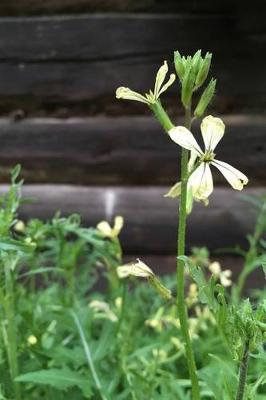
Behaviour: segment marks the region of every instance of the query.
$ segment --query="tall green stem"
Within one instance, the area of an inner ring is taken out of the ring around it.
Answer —
[[[183,261],[178,259],[177,264],[177,303],[181,329],[182,334],[185,344],[185,348],[188,367],[192,388],[192,400],[200,400],[200,394],[197,374],[193,351],[188,328],[188,318],[184,292],[185,288],[184,270],[185,266]],[[187,189],[188,161],[188,152],[186,149],[182,149],[181,160],[181,195],[179,209],[179,222],[178,231],[177,252],[178,256],[183,256],[185,252],[186,217]],[[150,106],[155,116],[159,121],[167,133],[174,126],[172,122],[159,101],[158,102]],[[192,120],[191,115],[191,104],[185,110],[185,126],[190,129]]]
[[[184,262],[178,258],[177,263],[177,304],[179,316],[181,331],[185,345],[185,349],[188,368],[192,386],[192,400],[200,400],[200,395],[198,379],[196,371],[196,366],[188,326],[188,317],[185,299],[185,279],[184,274],[185,266]],[[183,147],[181,157],[181,195],[179,207],[179,222],[178,229],[177,252],[178,256],[183,256],[185,252],[186,224],[186,214],[187,192],[188,157],[188,151]],[[191,126],[191,106],[186,108],[185,117],[185,125],[189,130]]]
[[[245,345],[242,358],[239,369],[239,379],[237,392],[236,396],[236,400],[242,400],[244,397],[246,383],[248,366],[249,356],[249,343],[248,340],[245,344]]]
[[[17,382],[15,382],[15,378],[19,375],[18,361],[17,348],[17,340],[15,320],[14,303],[14,288],[12,272],[10,271],[9,266],[5,266],[5,273],[6,289],[5,304],[4,304],[7,322],[7,335],[8,339],[7,346],[7,350],[9,363],[10,373],[13,385],[15,398],[17,400],[21,400],[20,384]]]

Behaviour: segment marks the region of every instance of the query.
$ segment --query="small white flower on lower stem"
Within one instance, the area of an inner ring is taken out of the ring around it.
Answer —
[[[140,260],[138,258],[136,263],[134,263],[126,264],[117,268],[117,273],[120,279],[121,278],[125,278],[129,276],[133,276],[140,277],[149,278],[154,276],[154,274],[152,270],[144,263]]]
[[[37,344],[38,340],[36,337],[37,336],[31,335],[27,338],[27,340],[28,344],[32,346],[36,344]]]
[[[94,300],[89,303],[89,307],[96,312],[97,312],[101,313],[103,317],[108,319],[114,322],[115,322],[119,319],[117,317],[111,309],[108,303],[104,302],[105,301]]]
[[[155,82],[154,91],[150,91],[144,95],[134,91],[126,87],[119,87],[116,91],[116,98],[121,99],[132,100],[144,103],[149,105],[156,103],[162,93],[166,91],[172,84],[175,80],[175,74],[171,74],[169,79],[163,86],[168,70],[168,65],[165,60],[164,63],[159,69],[157,73]]]
[[[223,271],[219,262],[214,262],[209,265],[209,269],[216,278],[220,280],[221,284],[225,287],[228,287],[232,285],[231,277],[232,275],[232,271],[228,269]]]
[[[183,126],[178,126],[173,128],[168,132],[171,139],[182,147],[191,151],[193,156],[196,156],[199,161],[199,166],[190,174],[188,181],[188,188],[191,188],[194,199],[206,201],[212,192],[213,190],[213,180],[210,165],[214,166],[221,172],[232,187],[237,190],[242,190],[244,186],[248,183],[248,178],[241,172],[230,165],[215,158],[214,150],[224,134],[225,126],[222,120],[209,115],[203,119],[201,126],[201,130],[205,147],[203,152],[191,132]]]
[[[124,220],[122,216],[116,216],[114,221],[114,225],[113,229],[107,221],[101,221],[101,222],[97,224],[97,229],[106,237],[113,238],[118,236],[122,229],[124,224]]]
[[[17,232],[21,233],[25,232],[26,227],[24,222],[21,220],[19,220],[19,222],[18,220],[14,226],[14,230]]]

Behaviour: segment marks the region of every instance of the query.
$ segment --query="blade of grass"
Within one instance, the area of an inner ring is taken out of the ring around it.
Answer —
[[[74,311],[70,311],[71,315],[72,316],[80,336],[80,339],[82,343],[86,357],[88,364],[90,370],[94,380],[96,386],[102,399],[103,400],[108,400],[105,395],[104,395],[102,386],[97,374],[94,364],[92,359],[91,352],[89,345],[86,339],[84,331],[77,315]]]

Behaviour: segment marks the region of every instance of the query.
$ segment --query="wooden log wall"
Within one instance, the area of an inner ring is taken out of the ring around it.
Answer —
[[[51,217],[58,208],[64,213],[81,212],[86,224],[95,224],[99,218],[107,218],[111,221],[116,214],[125,215],[126,223],[122,238],[123,246],[127,254],[172,256],[175,251],[175,239],[177,204],[174,200],[164,199],[163,194],[178,178],[179,152],[177,146],[170,141],[144,105],[115,99],[115,89],[122,84],[143,92],[153,86],[155,73],[163,60],[168,59],[171,72],[173,71],[173,49],[189,55],[199,49],[214,52],[212,75],[218,79],[218,89],[210,112],[223,118],[227,126],[224,141],[217,149],[220,158],[245,172],[250,178],[248,193],[263,194],[266,181],[266,148],[265,143],[266,121],[266,80],[264,74],[266,67],[266,30],[262,11],[255,13],[247,6],[239,7],[228,1],[185,2],[148,0],[143,1],[119,0],[105,1],[35,0],[8,1],[3,0],[0,5],[0,134],[1,183],[8,183],[8,170],[16,163],[21,163],[26,184],[25,195],[34,195],[39,202],[21,207],[21,217]],[[209,211],[198,203],[194,215],[189,220],[188,232],[190,239],[188,246],[205,244],[213,249],[245,242],[245,235],[251,230],[254,218],[249,206],[239,198],[239,194],[231,190],[220,175],[215,173],[215,183],[219,186],[212,197]],[[182,123],[182,109],[177,100],[179,88],[176,83],[162,99],[176,123]],[[197,123],[194,131],[200,132]]]

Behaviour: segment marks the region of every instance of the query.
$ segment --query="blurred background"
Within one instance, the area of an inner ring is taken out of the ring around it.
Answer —
[[[155,75],[163,60],[167,60],[173,73],[173,51],[178,50],[187,56],[199,49],[213,53],[212,76],[218,80],[216,96],[208,112],[222,117],[227,125],[225,138],[218,150],[219,158],[230,163],[248,175],[250,182],[244,194],[265,194],[266,170],[266,147],[265,143],[266,121],[265,111],[266,103],[266,28],[262,2],[256,0],[247,6],[229,1],[113,0],[2,0],[0,4],[0,153],[2,191],[8,182],[10,166],[21,162],[25,183],[24,194],[37,200],[22,206],[21,218],[35,217],[50,218],[59,209],[65,214],[80,212],[85,225],[93,225],[103,218],[112,221],[115,215],[124,215],[125,227],[121,236],[122,244],[128,259],[138,255],[161,271],[174,270],[177,226],[177,204],[175,200],[163,198],[163,194],[179,179],[179,149],[167,137],[144,104],[116,100],[115,91],[118,86],[126,86],[143,92],[153,87]],[[245,236],[252,228],[255,217],[248,204],[242,200],[239,193],[232,190],[220,175],[215,176],[216,189],[211,198],[209,209],[198,204],[188,223],[188,247],[206,245],[213,253],[215,249],[246,244]],[[182,123],[183,113],[179,99],[179,88],[176,83],[161,100],[177,124]],[[227,256],[223,258],[227,267],[233,264],[236,271],[240,268],[240,261]]]

